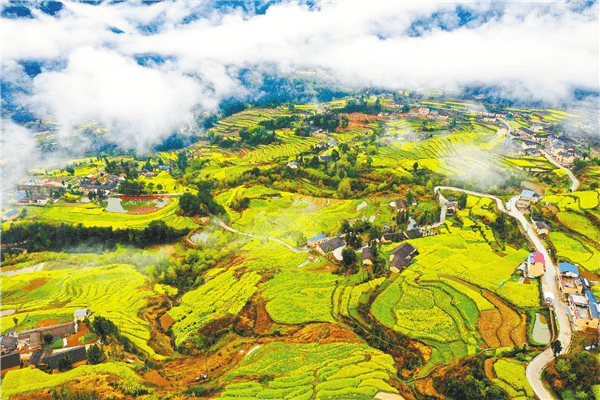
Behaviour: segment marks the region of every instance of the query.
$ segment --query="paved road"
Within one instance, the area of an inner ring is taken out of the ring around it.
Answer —
[[[292,251],[297,253],[302,252],[308,252],[308,250],[304,250],[298,249],[278,239],[265,236],[259,236],[245,233],[238,231],[235,229],[227,225],[223,222],[219,220],[220,226],[225,229],[231,232],[250,237],[262,239],[266,239],[277,242],[285,246]]]
[[[480,197],[487,197],[495,200],[500,211],[509,215],[518,220],[521,224],[528,237],[538,252],[542,253],[545,259],[545,264],[546,270],[541,282],[544,293],[550,291],[554,296],[554,308],[556,316],[558,320],[559,328],[558,339],[561,343],[563,348],[562,353],[567,352],[571,342],[571,325],[568,317],[566,305],[560,299],[560,292],[555,280],[558,271],[542,242],[523,215],[516,206],[519,196],[515,196],[508,201],[506,208],[499,198],[491,195],[466,190],[459,188],[441,186],[434,189],[437,194],[441,190],[450,190],[457,191]],[[552,349],[548,348],[532,360],[528,365],[526,371],[526,376],[536,395],[541,400],[549,400],[553,399],[542,384],[541,373],[546,366],[553,358]],[[576,178],[573,183],[578,185]]]
[[[541,151],[551,163],[563,170],[567,173],[572,182],[572,184],[569,191],[573,192],[577,190],[580,184],[580,182],[570,170],[557,162],[549,153],[544,150],[541,150]]]

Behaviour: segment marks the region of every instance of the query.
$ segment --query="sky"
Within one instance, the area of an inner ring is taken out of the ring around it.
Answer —
[[[303,2],[242,2],[186,1],[143,2],[134,1],[58,2],[2,2],[2,100],[31,112],[35,117],[59,123],[58,142],[76,134],[75,125],[95,119],[113,131],[118,144],[144,153],[180,127],[191,126],[198,112],[215,112],[221,100],[233,97],[243,99],[250,94],[247,80],[240,79],[242,71],[253,71],[253,80],[260,80],[263,73],[284,74],[301,69],[319,69],[329,80],[352,88],[373,87],[395,90],[436,89],[461,89],[467,86],[495,86],[508,98],[563,104],[572,100],[574,90],[599,93],[599,7],[597,2],[429,2],[377,1]],[[3,117],[3,160],[25,162],[34,150],[29,131]]]

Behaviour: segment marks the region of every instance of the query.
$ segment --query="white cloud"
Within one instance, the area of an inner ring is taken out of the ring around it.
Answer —
[[[264,15],[248,15],[238,11],[220,14],[202,2],[162,2],[147,6],[138,1],[94,6],[68,1],[57,19],[35,10],[35,19],[4,20],[2,26],[3,64],[5,71],[15,70],[15,59],[64,59],[68,63],[64,70],[44,71],[34,79],[31,93],[26,96],[26,103],[61,124],[64,136],[74,124],[94,118],[113,128],[123,145],[144,149],[170,134],[178,126],[186,126],[195,108],[214,109],[222,97],[245,92],[234,75],[241,68],[278,68],[281,72],[296,66],[315,66],[331,71],[334,78],[347,85],[375,85],[394,89],[437,88],[458,88],[470,84],[501,85],[507,94],[538,100],[563,102],[568,99],[573,86],[598,91],[599,47],[598,3],[579,13],[571,11],[566,3],[465,3],[464,7],[472,11],[502,10],[498,16],[457,28],[458,19],[453,13],[455,2],[392,2],[388,1],[323,3],[312,9],[305,5],[286,3],[270,7]],[[419,38],[406,35],[415,21],[428,19],[434,13],[454,30],[447,31],[437,28],[422,30]],[[167,62],[149,67],[138,66],[132,56],[153,53],[172,57]],[[156,33],[141,32],[139,26],[157,24]],[[196,12],[198,19],[186,24],[181,21]],[[122,35],[108,30],[108,25],[124,30]]]

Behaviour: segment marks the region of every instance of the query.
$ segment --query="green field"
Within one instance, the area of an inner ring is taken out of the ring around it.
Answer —
[[[216,270],[210,271],[218,274],[198,288],[188,292],[182,296],[179,306],[171,308],[168,313],[176,321],[172,328],[177,346],[190,336],[189,335],[208,323],[226,315],[237,315],[242,309],[248,300],[257,290],[256,284],[261,280],[261,275],[254,272],[247,273],[238,278],[234,276],[235,271],[233,268],[223,272]]]
[[[255,348],[251,354],[245,356],[236,370],[232,371],[226,378],[230,382],[219,398],[232,400],[269,398],[312,399],[333,399],[338,398],[364,400],[372,399],[374,395],[380,391],[397,393],[396,389],[389,385],[388,381],[397,373],[393,359],[388,355],[362,344],[339,343],[325,344],[288,344],[275,342]],[[237,376],[247,376],[250,375],[264,377],[260,382],[240,381],[233,383]]]
[[[600,252],[592,246],[583,244],[582,242],[563,233],[555,232],[550,232],[549,239],[555,247],[557,256],[562,259],[570,261],[574,263],[579,264],[589,271],[595,271],[600,269]]]
[[[583,216],[573,212],[562,211],[556,214],[559,221],[568,228],[580,234],[585,236],[589,239],[597,244],[600,244],[600,229],[594,226],[588,219]]]
[[[16,313],[10,316],[2,317],[2,331],[15,328],[14,317],[19,321],[16,326],[20,331],[22,322],[32,318],[46,319],[72,314],[76,309],[89,308],[94,315],[99,315],[109,319],[116,324],[122,334],[130,339],[139,348],[154,357],[161,358],[146,344],[150,337],[148,324],[138,317],[137,313],[147,302],[146,298],[155,294],[144,288],[147,279],[131,266],[114,264],[101,267],[73,269],[69,268],[51,271],[42,271],[2,278],[2,310],[15,309]]]
[[[493,368],[495,374],[497,378],[493,380],[494,384],[502,389],[509,395],[511,399],[516,399],[527,400],[535,398],[535,394],[528,381],[525,372],[525,366],[512,360],[500,359],[494,363]]]
[[[520,285],[512,279],[512,275],[528,253],[522,249],[517,251],[507,246],[504,258],[491,251],[490,247],[484,240],[480,233],[471,231],[461,231],[454,233],[427,237],[408,241],[418,248],[419,254],[413,261],[410,270],[424,274],[434,273],[454,276],[493,292],[519,307],[536,307],[539,302],[538,290],[536,285]],[[388,245],[384,247],[390,250],[395,246]]]
[[[190,218],[177,215],[178,205],[178,197],[170,197],[170,204],[155,212],[144,214],[132,214],[108,212],[104,211],[104,208],[92,203],[74,205],[74,204],[59,203],[41,207],[29,208],[29,216],[39,218],[44,221],[54,221],[75,224],[81,223],[86,227],[112,227],[116,229],[136,228],[139,229],[147,227],[152,221],[159,220],[163,221],[168,225],[178,229],[189,228],[193,229],[199,226]]]
[[[107,374],[116,376],[130,382],[138,382],[141,380],[129,364],[118,362],[111,362],[95,365],[83,365],[66,372],[54,375],[47,374],[38,369],[32,369],[28,368],[8,372],[2,382],[2,394],[1,398],[4,400],[21,393],[35,392],[40,390],[53,388],[87,375],[102,375]]]

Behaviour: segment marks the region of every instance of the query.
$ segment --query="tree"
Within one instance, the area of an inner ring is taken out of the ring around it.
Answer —
[[[348,198],[350,197],[352,192],[351,187],[351,182],[349,178],[344,178],[340,183],[338,187],[338,194],[339,194],[341,198]]]
[[[49,333],[47,333],[43,335],[43,339],[44,343],[49,344],[53,342],[53,335]]]
[[[342,252],[342,264],[351,271],[352,269],[351,267],[355,265],[357,260],[357,256],[356,251],[350,248],[344,248]]]
[[[413,164],[413,168],[414,172],[416,172],[418,168],[419,164],[418,166],[418,162],[416,162]]]
[[[63,357],[58,359],[58,370],[61,372],[72,369],[72,362],[71,358],[68,353],[65,353]]]
[[[159,191],[162,191],[163,189],[162,183],[161,185],[160,183],[156,186]]]
[[[464,193],[459,197],[458,201],[458,205],[459,209],[463,209],[466,207],[468,196],[466,193]]]
[[[90,346],[86,353],[87,359],[88,360],[90,364],[94,365],[99,364],[104,356],[104,352],[103,351],[97,344],[92,344],[94,345]]]
[[[551,342],[551,348],[555,358],[557,358],[560,353],[562,350],[562,345],[560,341],[561,340],[555,340]]]
[[[107,336],[117,334],[117,328],[115,324],[111,321],[101,316],[96,316],[92,324],[92,328],[96,334],[101,336],[102,342],[106,342]]]

